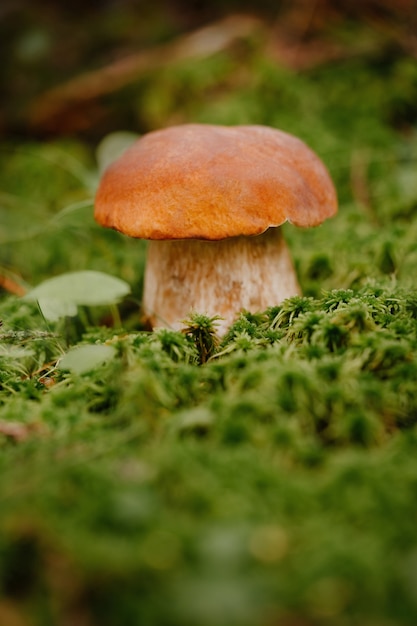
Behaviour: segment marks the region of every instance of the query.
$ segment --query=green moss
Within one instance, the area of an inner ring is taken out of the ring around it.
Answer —
[[[78,316],[47,324],[36,305],[2,292],[0,302],[0,589],[0,623],[7,608],[23,623],[46,626],[62,623],[233,626],[304,623],[321,625],[388,624],[414,626],[417,618],[416,583],[417,395],[416,189],[415,64],[398,55],[355,56],[295,74],[265,59],[258,41],[248,47],[151,73],[135,88],[142,98],[141,125],[146,128],[182,120],[272,124],[300,135],[324,158],[335,180],[340,198],[340,214],[314,230],[283,226],[304,294],[256,314],[243,311],[221,341],[215,336],[215,321],[198,312],[183,333],[166,330],[150,333],[141,326],[139,312],[146,245],[98,227],[92,219],[92,198],[98,174],[92,153],[80,143],[22,145],[1,154],[0,267],[33,286],[56,274],[82,269],[99,270],[121,278],[132,286],[133,295],[118,305],[118,315],[97,307],[84,308]],[[115,356],[87,371],[58,369],[59,358],[75,345],[112,345]]]

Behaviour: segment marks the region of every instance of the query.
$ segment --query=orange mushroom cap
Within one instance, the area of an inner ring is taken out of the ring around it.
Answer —
[[[229,127],[201,124],[185,124],[151,132],[140,138],[117,160],[104,173],[97,192],[95,203],[95,218],[101,225],[118,230],[132,237],[151,239],[196,239],[215,240],[242,235],[256,235],[287,221],[301,227],[316,226],[337,212],[337,199],[334,186],[326,168],[317,155],[299,139],[280,130],[258,125]]]

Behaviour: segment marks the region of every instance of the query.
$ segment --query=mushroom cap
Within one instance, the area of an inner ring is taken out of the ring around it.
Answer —
[[[106,169],[99,185],[95,201],[95,218],[101,225],[115,229],[133,237],[149,239],[194,239],[216,240],[243,235],[256,235],[287,221],[302,227],[315,226],[337,212],[337,199],[335,189],[327,169],[317,155],[299,139],[280,130],[258,125],[234,126],[229,127],[204,124],[184,124],[148,133],[139,139]]]

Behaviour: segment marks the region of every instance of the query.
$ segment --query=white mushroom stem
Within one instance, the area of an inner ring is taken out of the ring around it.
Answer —
[[[153,328],[164,327],[178,330],[184,327],[183,323],[193,311],[211,316],[221,315],[218,330],[223,335],[242,309],[254,313],[279,304],[286,298],[299,294],[300,290],[291,258],[280,228],[269,228],[261,235],[249,237],[242,236],[216,241],[192,240],[154,240],[149,242],[148,255],[145,277],[143,307],[146,316]]]

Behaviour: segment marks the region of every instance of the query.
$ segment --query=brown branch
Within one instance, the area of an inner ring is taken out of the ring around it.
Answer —
[[[0,434],[8,438],[18,442],[23,440],[27,438],[33,430],[33,426],[29,425],[16,421],[0,420]]]
[[[260,27],[260,22],[256,18],[239,15],[233,15],[181,37],[173,42],[152,49],[139,52],[116,61],[102,68],[84,73],[63,84],[56,87],[41,95],[33,105],[31,113],[31,127],[41,127],[48,126],[49,120],[58,116],[62,112],[73,106],[78,106],[83,103],[90,102],[108,94],[116,91],[136,81],[139,77],[152,70],[181,61],[207,57],[227,49],[237,42],[253,34]]]
[[[0,274],[0,288],[14,295],[21,296],[25,295],[26,289],[20,284],[15,280],[3,274]]]

